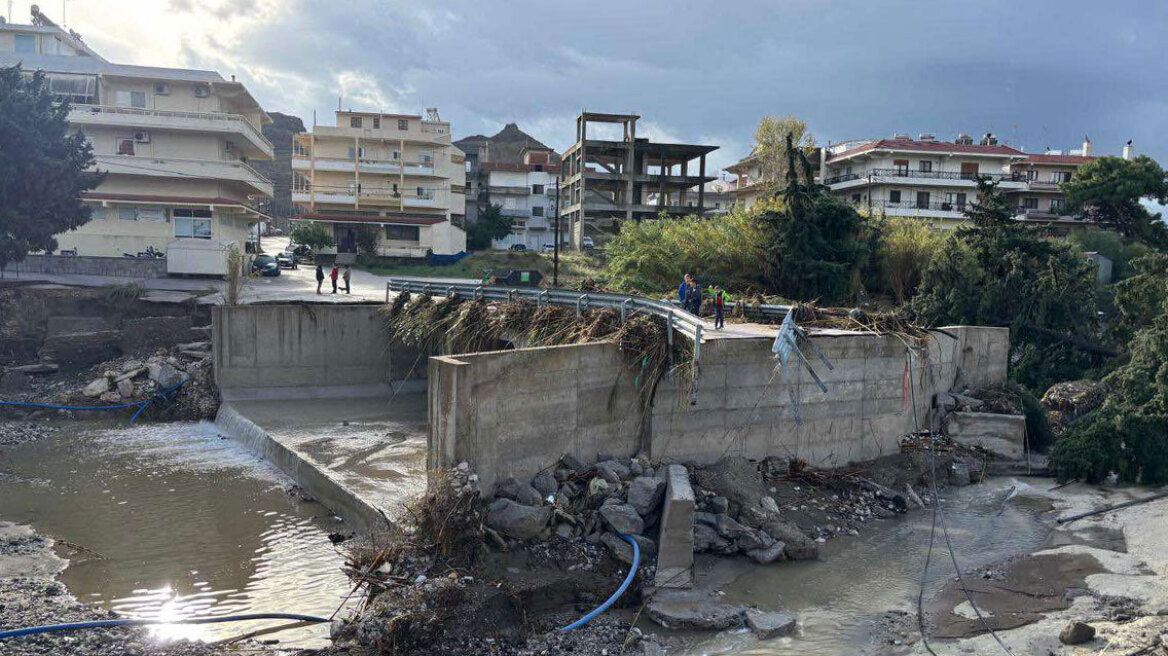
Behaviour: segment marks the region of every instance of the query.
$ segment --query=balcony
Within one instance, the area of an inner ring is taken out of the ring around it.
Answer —
[[[510,186],[492,185],[486,188],[490,194],[509,195],[531,195],[532,191],[530,187],[524,186]]]
[[[892,179],[904,180],[904,184],[917,184],[955,186],[974,188],[978,179],[983,178],[1000,184],[1003,189],[1023,189],[1027,182],[1024,175],[1013,173],[975,173],[955,171],[923,171],[904,168],[877,168],[864,171],[842,174],[826,178],[823,183],[837,190],[859,186],[851,182],[866,183],[870,178],[873,183],[886,184]]]
[[[129,175],[172,178],[183,178],[239,182],[248,185],[258,193],[270,198],[273,194],[273,183],[244,161],[236,160],[202,160],[121,155],[97,155],[96,160],[96,169],[118,175]]]
[[[531,208],[503,208],[501,211],[502,215],[507,217],[522,218],[529,218],[533,216]]]
[[[96,105],[73,105],[69,115],[69,123],[81,126],[105,126],[147,131],[155,130],[224,133],[239,135],[251,146],[252,156],[269,159],[273,158],[273,146],[263,135],[261,130],[242,115],[221,113],[166,111]]]
[[[877,201],[872,203],[873,209],[882,208],[886,214],[894,216],[944,218],[964,218],[964,211],[970,207],[970,203],[933,202],[901,201]]]

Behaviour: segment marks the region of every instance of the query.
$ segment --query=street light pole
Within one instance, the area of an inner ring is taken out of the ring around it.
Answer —
[[[560,208],[562,192],[562,188],[561,184],[564,177],[564,162],[562,159],[560,175],[555,180],[556,195],[555,196],[554,219],[554,237],[553,266],[553,287],[558,287],[558,268],[560,247],[561,243],[560,228]]]

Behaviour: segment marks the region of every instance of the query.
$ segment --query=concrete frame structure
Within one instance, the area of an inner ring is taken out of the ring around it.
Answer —
[[[337,255],[338,261],[352,262],[356,255],[358,231],[373,228],[379,232],[377,255],[391,257],[425,257],[429,253],[449,256],[466,250],[466,232],[457,225],[465,219],[465,159],[462,151],[452,145],[450,123],[439,120],[435,109],[428,116],[352,111],[336,111],[336,126],[314,125],[312,131],[295,135],[293,145],[293,202],[299,206],[292,223],[321,223],[331,227],[338,245],[320,251],[324,255]]]
[[[211,71],[160,68],[114,64],[101,57],[72,32],[65,31],[37,13],[34,25],[0,24],[0,66],[20,65],[28,71],[45,71],[52,92],[71,103],[70,128],[84,134],[93,146],[97,169],[109,173],[101,185],[84,196],[94,210],[93,219],[81,228],[56,236],[60,248],[83,257],[122,257],[124,253],[136,254],[151,247],[166,254],[167,271],[172,274],[225,275],[229,249],[245,250],[250,226],[267,218],[254,205],[273,196],[273,184],[247,162],[273,158],[273,145],[262,135],[262,126],[272,121],[242,84]]]
[[[637,221],[662,215],[674,217],[705,213],[705,184],[717,178],[706,174],[706,156],[718,146],[654,143],[636,136],[636,123],[640,116],[633,114],[610,114],[583,111],[576,119],[576,142],[564,153],[561,176],[563,192],[562,209],[572,244],[579,249],[586,225],[594,230],[612,226],[620,221]],[[590,123],[619,125],[622,133],[619,140],[589,138],[588,127]],[[690,175],[690,162],[698,160],[698,175]],[[690,195],[697,195],[697,206],[687,205]],[[656,203],[649,203],[649,194],[655,194]]]

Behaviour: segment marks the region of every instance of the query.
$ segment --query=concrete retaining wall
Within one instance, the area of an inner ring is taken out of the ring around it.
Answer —
[[[403,381],[412,364],[417,361],[416,352],[399,346],[391,347],[383,319],[378,312],[380,306],[346,304],[342,305],[248,305],[213,308],[212,335],[216,381],[225,399],[318,397],[389,394],[391,381],[423,386],[425,368],[420,362],[409,381]]]
[[[18,276],[22,273],[71,274],[122,277],[137,279],[149,279],[167,277],[167,264],[164,258],[146,259],[110,257],[68,257],[49,255],[29,255],[21,262],[11,264],[3,270],[5,276]]]
[[[468,461],[479,476],[483,489],[489,490],[496,479],[512,475],[526,480],[567,452],[592,462],[600,452],[624,457],[635,455],[640,443],[641,415],[632,375],[617,347],[608,343],[532,348],[431,358],[429,368],[430,435],[428,448],[430,469]]]
[[[934,393],[1005,382],[1008,330],[995,328],[951,327],[934,333],[926,347],[910,355],[899,337],[831,331],[820,332],[812,338],[834,365],[834,371],[815,361],[814,367],[829,389],[824,395],[803,369],[786,385],[775,374],[770,339],[714,339],[703,345],[695,404],[691,406],[682,381],[667,379],[659,386],[649,418],[640,421],[630,372],[616,345],[605,344],[529,349],[430,359],[430,467],[450,466],[466,459],[487,485],[503,475],[529,478],[567,451],[589,462],[599,454],[630,455],[643,448],[654,461],[678,460],[709,464],[730,453],[757,459],[771,455],[802,458],[819,467],[835,467],[897,451],[899,438],[917,426],[928,427]],[[791,394],[796,394],[801,421],[797,422]]]

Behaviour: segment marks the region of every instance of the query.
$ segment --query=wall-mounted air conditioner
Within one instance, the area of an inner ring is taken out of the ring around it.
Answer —
[[[170,95],[170,90],[169,85],[165,83],[156,83],[154,89],[154,93],[157,95]]]
[[[143,131],[139,131],[134,133],[133,138],[135,143],[150,143],[151,138],[149,132]]]

